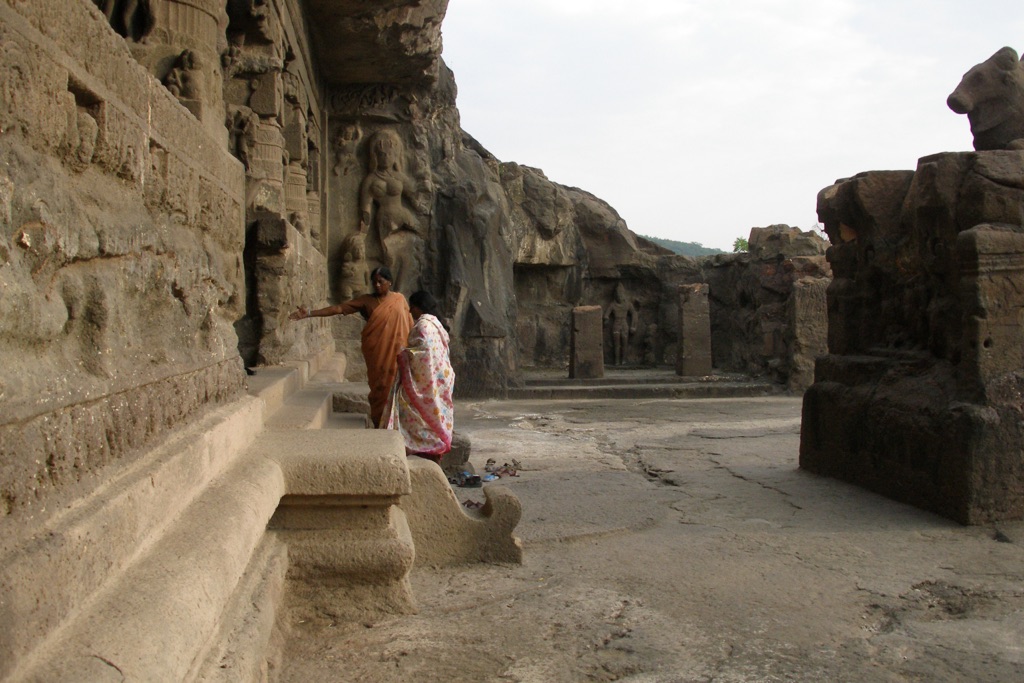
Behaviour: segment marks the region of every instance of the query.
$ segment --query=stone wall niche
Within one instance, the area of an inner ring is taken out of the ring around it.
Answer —
[[[1021,343],[1024,306],[1024,229],[1020,211],[1024,205],[1024,153],[1008,151],[934,155],[920,160],[916,173],[866,173],[837,183],[819,194],[818,212],[833,243],[828,255],[836,277],[828,289],[829,354],[818,359],[814,383],[804,395],[799,466],[810,471],[840,478],[970,525],[1024,517],[1024,350]]]

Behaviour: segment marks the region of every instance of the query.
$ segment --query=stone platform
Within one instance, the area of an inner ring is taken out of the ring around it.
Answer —
[[[531,368],[523,372],[524,386],[508,390],[507,398],[511,400],[618,399],[678,398],[732,398],[777,395],[787,392],[785,387],[768,380],[735,373],[716,373],[701,377],[681,377],[671,368],[627,367],[605,367],[605,377],[589,379],[570,379],[566,369]]]

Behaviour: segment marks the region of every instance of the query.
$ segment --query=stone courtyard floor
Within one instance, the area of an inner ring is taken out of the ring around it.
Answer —
[[[280,677],[285,681],[469,681],[522,682],[627,681],[639,683],[699,681],[1024,681],[1024,522],[969,528],[798,468],[800,398],[762,398],[461,402],[457,407],[457,429],[472,438],[472,462],[480,473],[487,459],[523,464],[518,477],[500,479],[522,500],[524,511],[517,533],[524,545],[524,564],[414,570],[412,581],[419,605],[418,614],[364,623],[338,623],[326,615],[294,625]],[[455,489],[460,500],[483,500],[481,489]]]

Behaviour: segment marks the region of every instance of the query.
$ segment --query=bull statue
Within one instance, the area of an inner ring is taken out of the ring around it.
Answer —
[[[957,114],[967,114],[974,139],[974,150],[1024,149],[1024,64],[1012,48],[1004,47],[987,60],[971,68],[947,99],[947,105]]]

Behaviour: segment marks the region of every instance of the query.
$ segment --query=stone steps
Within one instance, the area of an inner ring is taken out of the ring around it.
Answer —
[[[785,391],[785,387],[766,381],[682,381],[665,383],[616,381],[601,383],[592,379],[584,383],[569,383],[565,384],[547,383],[508,389],[507,398],[513,400],[568,400],[591,399],[650,399],[654,398],[675,399],[720,398],[746,397],[772,395]]]
[[[258,369],[248,395],[178,431],[87,498],[50,519],[45,530],[18,555],[0,558],[0,599],[6,620],[0,632],[1,678],[13,681],[219,681],[264,680],[283,654],[282,603],[287,592],[303,597],[306,604],[352,619],[413,611],[414,601],[408,577],[416,558],[416,542],[423,548],[421,562],[437,565],[482,561],[521,561],[521,548],[511,533],[519,519],[518,501],[507,491],[485,489],[489,507],[472,516],[462,510],[439,467],[423,459],[410,465],[399,432],[366,428],[363,413],[334,413],[336,392],[348,393],[342,403],[359,407],[362,385],[336,381],[336,373],[309,372],[318,363],[295,363],[280,367]]]
[[[5,637],[20,638],[12,654],[20,656],[11,680],[77,681],[82,680],[183,680],[219,623],[223,608],[238,584],[283,490],[283,478],[276,466],[241,462],[262,424],[262,403],[248,397],[218,410],[180,432],[91,495],[51,521],[37,543],[3,567],[3,585],[27,585],[19,573],[31,570],[36,594],[4,596],[4,603],[13,606]]]

